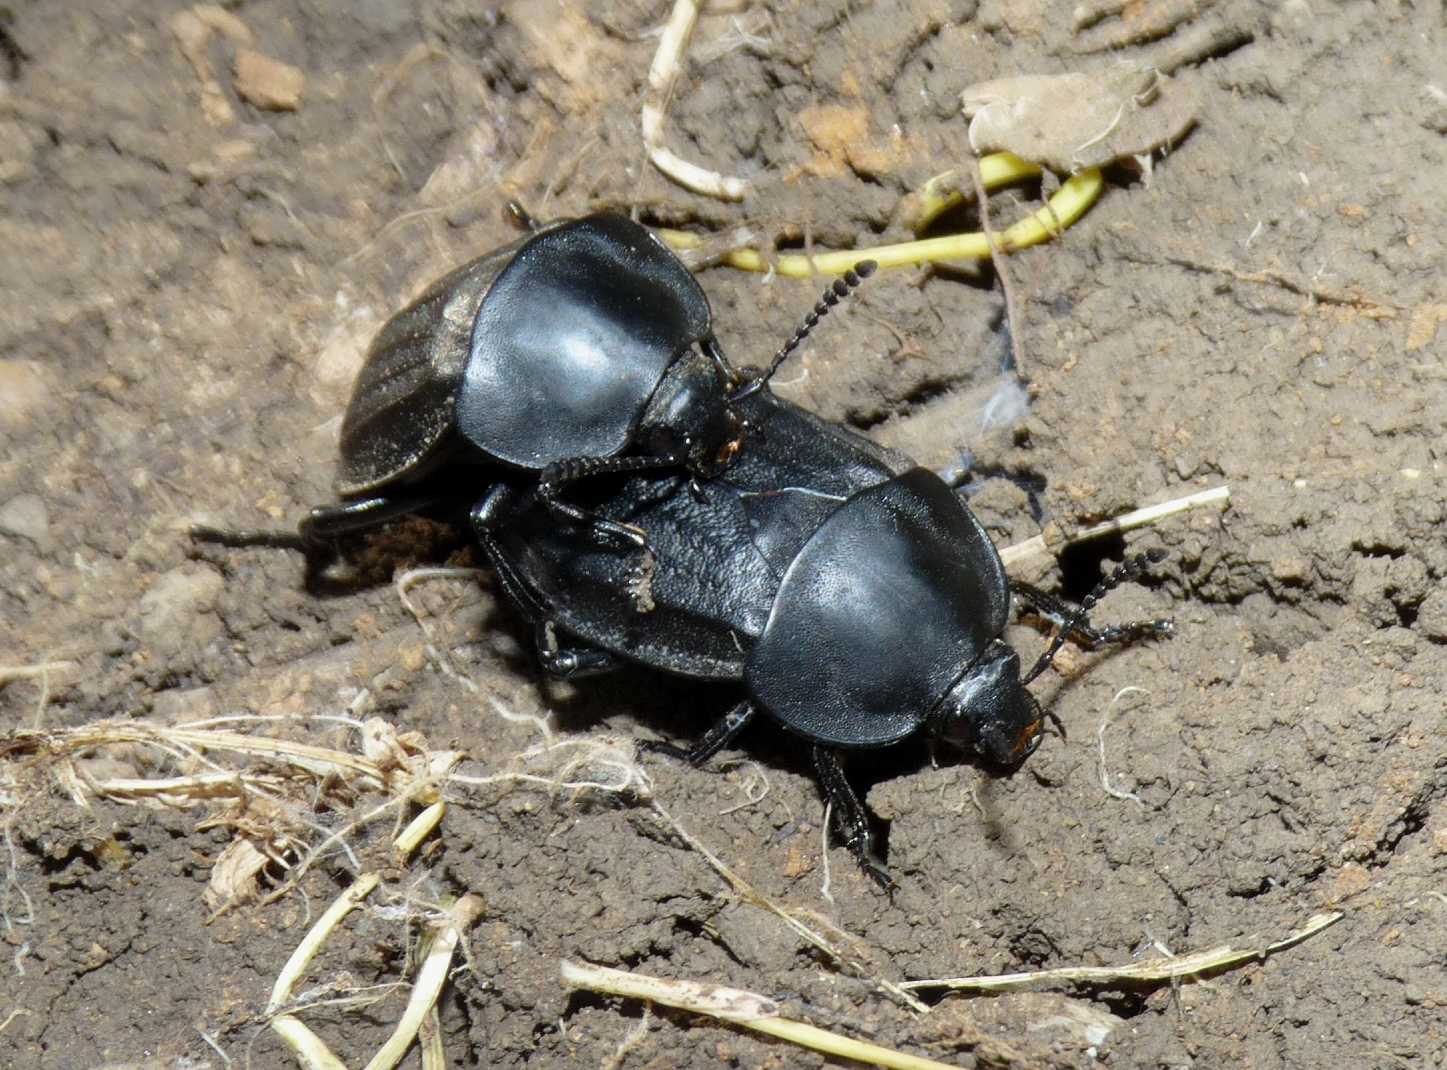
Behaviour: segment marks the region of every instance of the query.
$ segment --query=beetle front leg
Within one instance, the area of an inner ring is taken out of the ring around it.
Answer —
[[[611,475],[615,476],[682,467],[682,462],[672,457],[583,457],[554,462],[542,470],[537,488],[538,497],[554,516],[591,528],[599,537],[652,555],[646,534],[640,527],[607,519],[562,499],[561,492],[566,485],[582,479]]]
[[[661,753],[687,762],[694,767],[700,767],[727,745],[752,721],[756,711],[750,702],[744,701],[729,711],[721,720],[711,727],[692,748],[683,748],[661,740],[641,740],[638,745],[640,750]]]
[[[813,760],[820,784],[831,806],[833,818],[846,846],[854,856],[867,875],[888,892],[897,886],[874,849],[874,837],[867,813],[847,780],[837,752],[830,748],[817,745],[813,749]]]

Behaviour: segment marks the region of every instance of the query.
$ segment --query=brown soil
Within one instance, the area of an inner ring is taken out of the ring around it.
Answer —
[[[1440,5],[1259,5],[1232,0],[1156,41],[1121,42],[1118,54],[1144,61],[1206,25],[1238,27],[1199,65],[1200,124],[1142,180],[1124,168],[1076,229],[1010,260],[1030,409],[1018,425],[980,429],[1008,347],[1000,288],[988,270],[883,273],[796,358],[781,393],[910,449],[927,465],[989,473],[975,505],[1002,543],[1040,531],[1016,479],[1038,488],[1043,517],[1070,525],[1228,482],[1231,509],[1168,522],[1129,541],[1170,552],[1148,580],[1106,599],[1099,620],[1173,615],[1176,640],[1077,660],[1038,688],[1068,728],[1005,781],[918,750],[855,766],[887,837],[899,893],[883,895],[834,847],[833,903],[820,898],[822,800],[795,747],[771,729],[750,732],[724,774],[648,760],[658,803],[766,896],[848,932],[877,976],[903,979],[1109,963],[1281,935],[1327,907],[1346,917],[1299,947],[1202,984],[943,1002],[922,1019],[814,953],[775,917],[741,901],[649,808],[615,798],[518,786],[458,793],[433,850],[386,884],[432,900],[475,891],[486,904],[440,1016],[451,1065],[598,1067],[621,1045],[641,1007],[563,991],[556,974],[563,956],[781,995],[790,1013],[967,1066],[1440,1066],[1447,1062],[1447,810],[1444,424],[1447,420],[1447,29]],[[176,3],[21,2],[0,17],[0,626],[5,662],[75,665],[0,688],[5,728],[136,717],[172,722],[223,713],[341,714],[367,688],[370,714],[462,751],[484,775],[538,740],[534,726],[494,714],[554,712],[564,732],[689,738],[733,697],[635,674],[568,691],[539,685],[522,630],[488,579],[436,581],[422,591],[438,644],[481,694],[442,671],[387,579],[398,553],[373,545],[373,581],[327,597],[303,589],[301,562],[281,551],[196,549],[184,532],[196,520],[282,526],[329,495],[337,420],[370,333],[441,270],[513,237],[499,207],[511,195],[545,218],[609,206],[708,232],[748,221],[758,233],[835,248],[892,242],[899,198],[968,154],[958,94],[981,79],[1104,66],[1112,56],[1080,52],[1065,4],[911,0],[734,5],[702,19],[669,121],[673,149],[755,184],[742,206],[688,194],[653,170],[640,147],[638,104],[667,2],[229,4],[253,40],[220,30],[198,46],[212,89],[178,46]],[[308,920],[350,880],[351,862],[335,853],[279,902],[235,908],[210,925],[202,894],[228,832],[197,829],[206,812],[75,801],[18,763],[6,774],[0,1065],[26,1068],[288,1066],[292,1057],[257,1017]],[[726,350],[744,363],[765,360],[813,302],[820,285],[711,269],[702,275]],[[665,1012],[615,1066],[820,1066],[774,1041]],[[416,926],[375,909],[354,914],[303,984],[378,984],[404,976]],[[401,1011],[399,994],[367,1009],[319,1008],[306,1019],[350,1066],[363,1066]],[[1118,539],[1033,577],[1079,597]],[[1049,1022],[1082,1005],[1120,1017],[1103,1042]],[[992,198],[996,223],[1027,209],[1028,190]],[[356,836],[353,849],[383,858],[385,822]],[[1109,23],[1148,38],[1150,4]],[[1097,729],[1123,687],[1103,741],[1113,795],[1103,790]],[[1031,657],[1044,639],[1023,627],[1010,636]],[[757,770],[771,791],[739,810]],[[315,740],[342,747],[347,731],[322,725]],[[468,551],[444,535],[426,556]]]

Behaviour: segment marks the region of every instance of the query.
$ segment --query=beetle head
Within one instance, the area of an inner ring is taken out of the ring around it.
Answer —
[[[990,764],[1005,767],[1017,765],[1031,754],[1039,744],[1043,715],[1038,703],[1021,681],[1018,653],[1002,641],[995,638],[955,682],[929,716],[928,730],[938,738],[973,752]]]
[[[737,384],[735,375],[715,349],[702,351],[689,349],[674,362],[656,389],[641,419],[642,440],[653,454],[676,457],[693,475],[709,478],[719,473],[729,464],[743,443],[748,425],[731,398]]]

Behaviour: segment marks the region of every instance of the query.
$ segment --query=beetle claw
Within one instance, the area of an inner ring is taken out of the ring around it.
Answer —
[[[864,872],[878,885],[880,889],[892,897],[900,887],[886,868],[883,863],[870,856],[859,856],[859,863]]]

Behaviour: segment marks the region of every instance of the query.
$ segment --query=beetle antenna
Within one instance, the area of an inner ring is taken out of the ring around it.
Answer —
[[[788,357],[799,347],[822,318],[835,306],[859,287],[864,279],[872,275],[878,266],[876,261],[867,259],[858,262],[841,276],[833,281],[800,326],[775,355],[766,371],[748,382],[734,400],[740,399],[754,393],[769,381]]]
[[[1072,633],[1086,623],[1090,610],[1110,591],[1138,575],[1150,564],[1159,562],[1165,558],[1165,551],[1154,549],[1146,553],[1129,557],[1108,576],[1104,578],[1086,595],[1077,611],[1064,622],[1049,648],[1022,679],[1022,683],[1027,685],[1046,669]]]
[[[764,382],[770,380],[787,358],[807,337],[820,320],[836,305],[861,285],[862,281],[874,273],[878,266],[875,260],[862,260],[835,281],[824,292],[819,300],[801,325],[775,355],[763,377]]]

